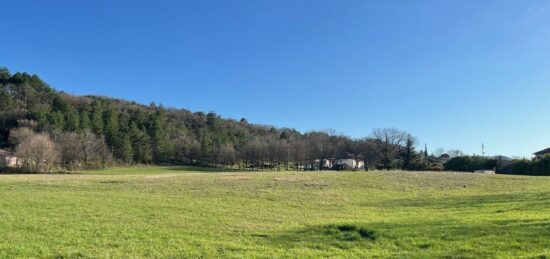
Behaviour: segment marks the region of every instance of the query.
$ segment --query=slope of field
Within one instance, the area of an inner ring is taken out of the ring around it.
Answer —
[[[543,258],[550,255],[550,178],[456,173],[352,172],[327,172],[315,173],[293,172],[276,173],[258,172],[191,172],[184,168],[168,168],[119,169],[75,175],[0,175],[0,257],[272,257],[400,257],[404,258],[447,257],[478,258]]]

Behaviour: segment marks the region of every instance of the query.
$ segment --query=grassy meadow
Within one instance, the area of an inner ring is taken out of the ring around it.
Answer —
[[[465,258],[550,258],[550,177],[536,177],[458,173],[362,172],[222,172],[175,167],[136,167],[68,174],[44,175],[0,175],[0,258],[43,257],[72,258],[169,257],[314,258],[323,257],[370,258],[417,258],[436,257]]]

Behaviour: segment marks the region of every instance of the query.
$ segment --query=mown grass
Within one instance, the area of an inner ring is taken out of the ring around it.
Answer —
[[[148,168],[125,168],[71,175],[0,175],[0,258],[33,257],[249,257],[307,258],[330,257],[363,258],[367,257],[412,258],[440,257],[461,258],[543,258],[550,255],[550,178],[456,173],[358,172],[285,172],[281,173],[259,172],[237,172],[209,173],[193,171],[189,168],[154,167]]]

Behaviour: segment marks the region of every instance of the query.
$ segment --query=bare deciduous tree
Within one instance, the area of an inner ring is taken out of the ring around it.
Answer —
[[[333,154],[334,148],[331,142],[331,135],[326,132],[309,132],[307,135],[309,140],[310,150],[313,154],[312,159],[319,160],[317,165],[320,170],[323,168],[323,161],[329,158]],[[313,166],[313,161],[311,163]]]
[[[400,147],[402,146],[407,138],[408,134],[404,131],[393,128],[381,128],[377,129],[373,129],[372,136],[376,143],[377,143],[381,166],[386,169],[390,169],[394,160],[398,156]]]
[[[174,141],[174,152],[176,156],[176,160],[186,163],[193,163],[193,160],[197,158],[200,152],[200,145],[197,140],[188,136],[189,135],[179,134]]]
[[[82,148],[83,161],[87,168],[94,168],[103,167],[107,164],[112,160],[112,156],[106,143],[104,138],[97,136],[87,129],[85,132],[80,135],[80,139]]]
[[[83,147],[80,135],[74,132],[64,132],[60,133],[54,134],[54,140],[57,144],[59,148],[60,154],[60,161],[62,166],[67,169],[71,170],[75,170],[80,169],[83,161]]]
[[[59,148],[61,165],[66,169],[70,170],[91,169],[104,167],[111,159],[111,154],[103,138],[97,136],[88,130],[81,133],[71,132],[59,132],[54,134],[54,141]]]
[[[16,146],[36,133],[30,128],[28,127],[20,127],[10,131],[9,138],[9,142],[14,146]]]
[[[233,146],[229,144],[224,144],[220,146],[219,146],[216,153],[216,162],[221,165],[225,167],[226,166],[232,166],[236,163],[237,159],[237,154]]]
[[[380,161],[380,157],[378,151],[378,147],[377,142],[376,142],[371,139],[366,138],[358,141],[356,148],[359,158],[364,160],[365,166],[365,170],[367,170],[378,165]]]
[[[44,133],[33,134],[29,135],[18,144],[16,148],[16,154],[21,160],[23,169],[29,172],[40,173],[49,173],[58,166],[60,155],[58,148],[54,142],[50,138],[48,134]]]
[[[20,127],[26,127],[31,129],[35,129],[38,125],[39,124],[35,121],[30,119],[20,119],[18,120],[17,121],[17,125]]]
[[[263,167],[265,161],[267,156],[267,143],[262,139],[257,137],[247,141],[247,142],[243,148],[244,159],[245,161],[245,166],[251,166],[252,168],[256,168]]]
[[[305,169],[305,165],[308,161],[308,146],[304,140],[300,139],[294,139],[290,144],[290,155],[293,162],[294,160],[294,165],[295,169]]]
[[[441,147],[439,147],[435,149],[433,153],[433,156],[438,157],[439,157],[444,154],[445,154],[445,149]]]

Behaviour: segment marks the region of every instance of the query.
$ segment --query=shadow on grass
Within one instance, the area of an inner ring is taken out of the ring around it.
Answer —
[[[467,223],[456,221],[428,221],[419,219],[409,223],[388,223],[380,222],[366,223],[317,225],[273,234],[258,234],[253,236],[262,240],[268,244],[284,248],[304,248],[320,250],[340,249],[345,250],[356,249],[377,251],[381,249],[387,251],[387,255],[393,255],[399,257],[418,255],[430,257],[446,257],[455,258],[459,253],[464,258],[483,258],[498,257],[504,255],[521,257],[527,254],[533,256],[544,255],[550,235],[550,221],[540,220],[526,220],[514,219],[490,221],[485,223]]]
[[[358,246],[363,246],[361,247],[372,245],[380,237],[378,232],[363,225],[346,223],[344,224],[338,224],[320,225],[312,226],[285,233],[277,234],[272,236],[263,234],[255,235],[255,237],[264,238],[269,242],[284,247],[307,246],[313,248],[320,249],[332,247],[342,249],[349,249]]]

